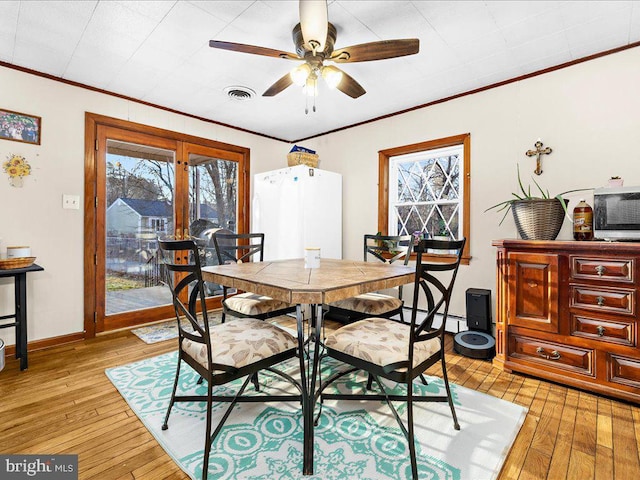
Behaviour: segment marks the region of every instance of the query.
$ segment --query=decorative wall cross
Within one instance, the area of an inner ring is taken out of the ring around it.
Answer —
[[[542,148],[543,144],[539,138],[534,145],[536,150],[527,150],[526,155],[530,157],[536,156],[536,168],[534,172],[537,175],[541,175],[542,171],[541,155],[548,154],[552,153],[552,149],[550,147]]]

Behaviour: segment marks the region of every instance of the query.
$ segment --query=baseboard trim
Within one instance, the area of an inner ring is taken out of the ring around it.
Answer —
[[[84,332],[78,332],[76,333],[42,339],[29,342],[28,341],[27,350],[29,352],[46,349],[70,343],[81,341],[85,339],[85,335]],[[5,353],[6,357],[13,356],[15,355],[15,345],[7,345],[5,348]]]

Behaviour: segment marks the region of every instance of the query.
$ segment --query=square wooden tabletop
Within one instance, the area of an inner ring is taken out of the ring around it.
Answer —
[[[303,259],[256,262],[202,267],[204,280],[240,290],[251,292],[294,304],[317,304],[328,303],[355,296],[359,294],[390,288],[414,282],[415,267],[398,264],[391,264],[323,258],[320,262],[320,268],[305,268]]]

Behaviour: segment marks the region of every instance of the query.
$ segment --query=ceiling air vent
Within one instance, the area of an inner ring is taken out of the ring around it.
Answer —
[[[255,95],[255,91],[247,87],[241,86],[231,86],[225,88],[225,92],[229,98],[233,100],[240,101],[246,101],[252,99]]]

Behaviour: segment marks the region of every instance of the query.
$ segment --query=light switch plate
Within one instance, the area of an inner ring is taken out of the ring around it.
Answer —
[[[63,197],[63,209],[79,209],[80,207],[80,196],[78,195],[74,195],[64,194]]]

